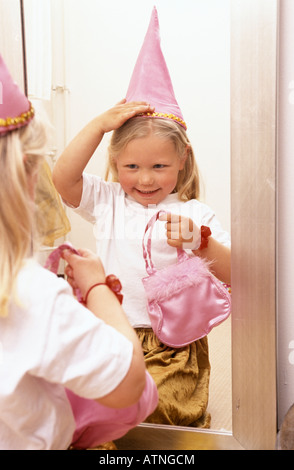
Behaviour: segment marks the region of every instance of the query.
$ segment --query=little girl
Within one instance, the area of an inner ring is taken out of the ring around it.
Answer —
[[[65,201],[76,208],[77,212],[94,224],[94,231],[97,242],[97,252],[105,264],[106,271],[118,273],[123,285],[125,310],[132,325],[136,329],[141,341],[147,367],[157,384],[159,395],[159,406],[148,422],[209,427],[209,418],[205,412],[207,404],[210,369],[208,355],[207,337],[184,348],[173,349],[161,344],[153,333],[146,308],[145,295],[141,280],[146,274],[142,251],[142,241],[146,224],[151,216],[162,208],[169,213],[165,233],[162,226],[157,228],[152,241],[152,259],[158,269],[175,262],[177,255],[174,247],[190,248],[195,255],[204,257],[211,261],[214,274],[224,282],[230,283],[230,242],[228,234],[224,232],[211,209],[197,200],[199,189],[198,176],[192,148],[182,127],[169,120],[144,117],[130,117],[146,111],[152,112],[152,108],[146,103],[128,103],[122,102],[90,122],[72,142],[58,160],[53,173],[54,183]],[[109,165],[117,182],[106,182],[94,175],[83,174],[83,170],[104,134],[115,128],[109,148]],[[212,232],[206,249],[199,250],[199,229],[201,225],[209,226]]]
[[[40,266],[32,256],[33,240],[34,199],[39,167],[45,150],[46,137],[43,125],[35,118],[32,106],[13,81],[0,54],[0,82],[3,86],[3,101],[0,106],[0,326],[0,450],[33,450],[66,449],[71,445],[78,448],[83,447],[82,443],[94,446],[123,435],[126,431],[140,422],[153,411],[157,403],[157,391],[154,383],[146,372],[140,343],[125,315],[117,298],[105,282],[104,269],[98,257],[82,249],[78,256],[69,251],[64,253],[73,286],[79,288],[83,297],[87,299],[87,308],[76,301],[67,282]],[[95,435],[76,429],[75,418],[79,416],[79,410],[74,405],[73,397],[80,404],[91,406]]]
[[[162,344],[153,333],[146,307],[146,299],[142,281],[146,274],[142,248],[142,241],[147,222],[159,210],[165,210],[167,215],[161,218],[165,223],[158,222],[152,238],[152,260],[158,270],[177,261],[177,247],[188,249],[192,255],[204,257],[210,261],[213,272],[223,282],[230,283],[230,236],[223,231],[212,210],[198,201],[199,193],[199,177],[191,145],[186,134],[186,126],[175,98],[167,68],[160,48],[157,12],[154,8],[144,43],[137,61],[127,94],[127,98],[93,120],[75,137],[57,161],[53,173],[53,180],[64,201],[82,216],[94,224],[97,252],[103,261],[107,272],[116,272],[122,281],[124,296],[124,306],[131,324],[136,330],[141,342],[147,367],[156,382],[159,394],[159,404],[154,413],[148,418],[148,422],[176,425],[210,427],[210,417],[206,411],[207,406],[210,369],[207,338],[201,339],[183,348],[175,349]],[[104,181],[101,177],[82,173],[105,133],[113,131],[109,149],[109,172],[113,177],[113,182]],[[208,226],[212,232],[210,238],[201,239],[200,226]]]

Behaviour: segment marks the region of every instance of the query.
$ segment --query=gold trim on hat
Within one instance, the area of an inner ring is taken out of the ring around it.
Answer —
[[[31,102],[29,102],[30,104],[30,108],[27,112],[23,113],[19,116],[13,118],[9,117],[5,118],[7,119],[1,119],[0,117],[0,127],[20,126],[26,124],[34,117],[35,111],[33,107]]]
[[[182,119],[178,117],[173,114],[167,113],[162,113],[155,112],[151,113],[146,113],[146,116],[152,117],[156,117],[165,118],[171,119],[177,122],[185,127],[185,129],[187,129],[187,125],[186,124]]]

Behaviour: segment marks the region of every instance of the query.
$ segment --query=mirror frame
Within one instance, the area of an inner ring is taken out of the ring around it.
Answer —
[[[232,433],[159,425],[141,424],[117,441],[118,450],[170,450],[229,449],[268,450],[275,449],[277,432],[276,323],[276,282],[275,278],[276,258],[276,127],[277,121],[276,104],[278,17],[279,0],[231,0],[231,217],[232,253]]]

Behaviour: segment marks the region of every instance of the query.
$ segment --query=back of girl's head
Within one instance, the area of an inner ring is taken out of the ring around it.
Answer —
[[[136,117],[129,120],[122,126],[113,132],[109,147],[109,153],[108,164],[106,174],[106,180],[111,172],[113,181],[118,181],[117,170],[115,160],[131,140],[146,137],[151,134],[159,137],[163,139],[168,139],[172,141],[180,158],[184,158],[187,154],[187,157],[184,168],[179,173],[178,180],[174,192],[178,192],[180,200],[186,201],[191,199],[195,199],[199,198],[200,189],[199,174],[193,151],[184,128],[172,120],[143,117]]]
[[[27,176],[38,171],[38,165],[43,156],[47,138],[44,127],[35,117],[27,126],[0,136],[0,255],[0,316],[6,316],[8,303],[16,276],[22,264],[25,257],[29,256],[31,248],[34,216],[32,207],[33,203],[29,190]]]

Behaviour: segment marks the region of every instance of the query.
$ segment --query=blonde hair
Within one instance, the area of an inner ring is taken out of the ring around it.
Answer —
[[[105,178],[109,179],[111,174],[113,181],[118,181],[118,175],[116,165],[116,159],[119,154],[131,140],[146,137],[152,133],[152,134],[164,139],[170,139],[174,144],[180,159],[187,156],[184,168],[179,173],[177,183],[174,192],[177,192],[180,200],[185,201],[200,198],[200,181],[198,168],[195,159],[194,153],[184,128],[178,124],[170,120],[144,117],[136,117],[129,120],[122,126],[113,132],[108,151],[108,160]]]
[[[7,316],[9,303],[15,284],[16,277],[23,263],[24,258],[30,256],[32,247],[32,236],[34,229],[34,220],[33,201],[30,195],[27,176],[32,174],[38,170],[38,164],[44,154],[47,138],[44,127],[35,117],[27,126],[0,136],[0,242],[0,317]]]

